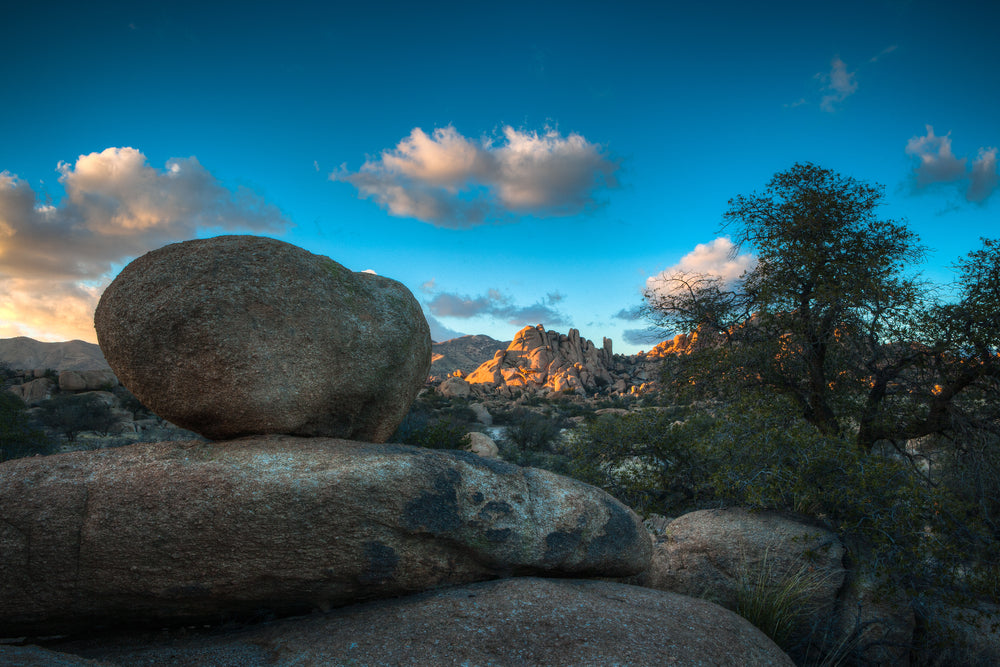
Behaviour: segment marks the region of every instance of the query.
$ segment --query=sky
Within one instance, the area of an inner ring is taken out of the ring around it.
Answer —
[[[762,191],[773,174],[807,161],[886,188],[880,217],[905,221],[930,250],[927,261],[912,269],[938,284],[954,280],[954,262],[1000,232],[997,153],[1000,142],[1000,2],[879,0],[827,2],[438,2],[208,3],[179,0],[167,3],[9,3],[0,21],[5,64],[0,69],[0,337],[96,341],[92,313],[103,289],[130,260],[167,243],[231,233],[267,235],[327,256],[355,271],[369,270],[405,283],[423,307],[436,341],[463,334],[487,334],[503,341],[528,324],[565,332],[571,327],[598,344],[608,336],[619,354],[648,349],[658,340],[634,314],[645,287],[673,269],[713,272],[733,280],[753,264],[753,248],[734,249],[722,221],[730,198]]]

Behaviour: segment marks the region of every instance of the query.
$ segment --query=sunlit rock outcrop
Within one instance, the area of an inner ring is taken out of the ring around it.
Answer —
[[[464,378],[478,394],[497,394],[508,397],[515,392],[570,392],[585,396],[600,392],[610,394],[637,393],[651,386],[658,376],[658,362],[663,355],[613,355],[611,339],[604,338],[601,347],[581,337],[577,329],[570,329],[568,334],[545,330],[542,325],[526,327],[517,333],[506,349],[497,350],[495,356]]]

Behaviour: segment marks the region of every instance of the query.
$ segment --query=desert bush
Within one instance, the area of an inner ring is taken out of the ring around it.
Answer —
[[[72,442],[81,431],[93,431],[106,434],[110,428],[117,420],[106,403],[92,394],[59,393],[39,404],[41,420],[45,427],[59,433]]]
[[[417,427],[402,430],[400,439],[393,441],[434,449],[466,449],[470,444],[468,427],[445,418],[429,422]]]
[[[0,391],[0,462],[12,459],[32,456],[36,454],[46,455],[54,452],[54,444],[40,431],[31,427],[26,411],[26,407],[23,401],[12,393],[7,391]]]
[[[520,411],[511,418],[507,427],[505,437],[508,441],[520,449],[537,451],[550,449],[560,432],[560,425],[557,420],[529,411]]]
[[[603,487],[638,510],[670,515],[693,509],[725,505],[795,511],[818,518],[841,536],[855,562],[862,562],[877,574],[884,589],[900,587],[933,618],[935,606],[968,602],[990,593],[989,586],[998,568],[996,543],[972,506],[942,484],[935,484],[906,458],[861,450],[848,438],[826,435],[797,415],[795,408],[779,397],[747,395],[739,402],[681,415],[664,412],[643,412],[622,417],[605,416],[588,426],[574,448],[574,475]]]

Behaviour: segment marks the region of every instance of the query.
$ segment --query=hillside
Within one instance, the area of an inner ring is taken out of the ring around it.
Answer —
[[[497,350],[505,349],[510,341],[499,341],[486,335],[467,335],[438,343],[434,343],[432,347],[432,363],[429,375],[441,377],[446,376],[457,370],[461,370],[463,374],[468,374],[493,357]]]
[[[21,336],[7,339],[0,339],[0,362],[8,363],[12,369],[97,370],[109,368],[98,345],[78,340],[48,343]]]

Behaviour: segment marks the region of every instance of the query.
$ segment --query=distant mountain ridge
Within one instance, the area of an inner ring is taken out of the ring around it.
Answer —
[[[77,371],[88,370],[101,370],[110,368],[97,344],[76,340],[61,342],[42,342],[22,336],[8,339],[0,339],[0,362],[4,362],[14,369],[28,370],[35,369],[73,370]]]
[[[443,377],[451,374],[456,370],[461,370],[463,375],[468,374],[493,357],[497,350],[505,349],[511,341],[499,341],[487,335],[465,335],[432,345],[432,364],[429,372],[431,376]]]

